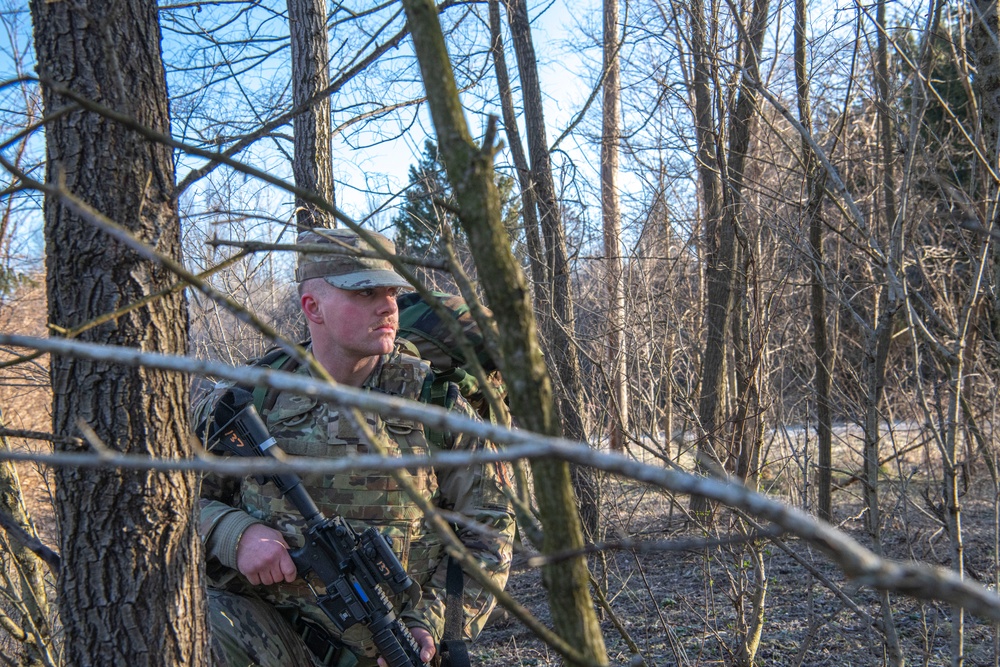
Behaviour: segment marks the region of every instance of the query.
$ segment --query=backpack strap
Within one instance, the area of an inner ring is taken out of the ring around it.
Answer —
[[[467,646],[462,637],[464,622],[464,586],[465,576],[457,560],[449,556],[449,560],[446,581],[446,594],[445,627],[441,645],[442,665],[449,667],[470,667],[470,660]]]
[[[284,370],[288,372],[294,372],[300,365],[299,361],[280,348],[272,348],[263,356],[253,361],[251,365],[267,368],[271,370]],[[267,385],[258,385],[253,388],[253,403],[259,414],[264,415],[272,409],[277,399],[279,392],[273,391]]]
[[[443,378],[436,376],[431,372],[427,377],[421,392],[421,401],[428,404],[446,408],[450,410],[456,403],[460,394],[458,385]],[[438,429],[425,428],[425,436],[429,444],[439,450],[445,449],[446,432]]]

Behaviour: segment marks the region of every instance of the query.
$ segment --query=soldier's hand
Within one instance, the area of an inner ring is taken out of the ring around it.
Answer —
[[[281,533],[263,524],[252,524],[241,536],[237,549],[237,568],[253,585],[269,585],[283,581],[290,583],[294,581],[297,575],[296,568],[288,552],[289,548]]]
[[[412,627],[410,631],[420,648],[420,658],[422,662],[429,663],[436,653],[436,647],[432,636],[428,631],[420,627]],[[378,661],[379,667],[387,667],[387,664],[383,658],[379,656]]]
[[[430,663],[436,652],[436,648],[434,640],[430,633],[425,629],[418,627],[413,627],[411,632],[420,647],[420,658],[425,663]]]

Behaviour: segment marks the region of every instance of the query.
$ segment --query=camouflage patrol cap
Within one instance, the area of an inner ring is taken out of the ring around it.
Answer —
[[[299,232],[297,244],[329,244],[345,253],[299,253],[296,281],[301,282],[314,278],[324,278],[330,285],[347,290],[358,290],[374,287],[410,287],[409,283],[394,271],[389,262],[383,259],[356,255],[352,251],[374,252],[372,246],[361,238],[351,229],[316,229]],[[368,232],[381,247],[395,255],[394,243],[384,236],[375,232]]]

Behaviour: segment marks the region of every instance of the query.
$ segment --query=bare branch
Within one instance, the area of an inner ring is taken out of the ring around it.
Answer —
[[[49,568],[53,574],[58,575],[61,563],[59,554],[44,544],[37,538],[25,531],[10,517],[5,512],[0,512],[0,528],[4,529],[8,535],[38,556]]]

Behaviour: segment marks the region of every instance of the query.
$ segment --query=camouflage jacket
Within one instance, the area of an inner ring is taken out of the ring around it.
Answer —
[[[411,577],[421,586],[422,598],[415,607],[402,598],[393,601],[406,625],[425,627],[438,642],[443,637],[447,560],[440,538],[426,523],[421,512],[387,472],[357,469],[345,474],[307,477],[304,484],[322,512],[344,516],[359,531],[372,524],[391,537],[394,550]],[[205,545],[209,585],[262,598],[277,606],[295,608],[340,636],[333,625],[313,602],[315,598],[304,581],[254,587],[236,571],[236,549],[243,532],[253,523],[263,523],[280,531],[292,549],[301,547],[305,521],[271,484],[260,485],[252,476],[238,479],[208,476],[203,482],[199,532]],[[462,469],[410,471],[412,481],[438,508],[458,512],[491,529],[485,533],[468,527],[460,528],[457,534],[495,583],[503,587],[509,572],[514,526],[513,515],[506,491],[510,478],[504,465],[483,464]],[[340,419],[336,404],[282,391],[263,416],[268,428],[285,454],[316,457],[340,457],[369,452],[346,419]],[[363,386],[367,389],[418,400],[429,372],[427,363],[398,350],[384,357]],[[374,432],[382,434],[389,455],[433,453],[421,423],[395,418],[382,418],[372,413],[364,415]],[[496,601],[475,581],[467,577],[464,592],[465,638],[474,639],[483,627]],[[372,656],[375,650],[368,630],[356,625],[339,638],[357,652]],[[442,441],[447,449],[473,450],[494,445],[463,434],[446,434]],[[220,383],[195,412],[196,423],[211,413],[212,405],[230,385]],[[476,414],[457,392],[454,409],[472,417]],[[310,376],[307,366],[294,372]],[[322,584],[313,580],[312,585],[322,592]]]

